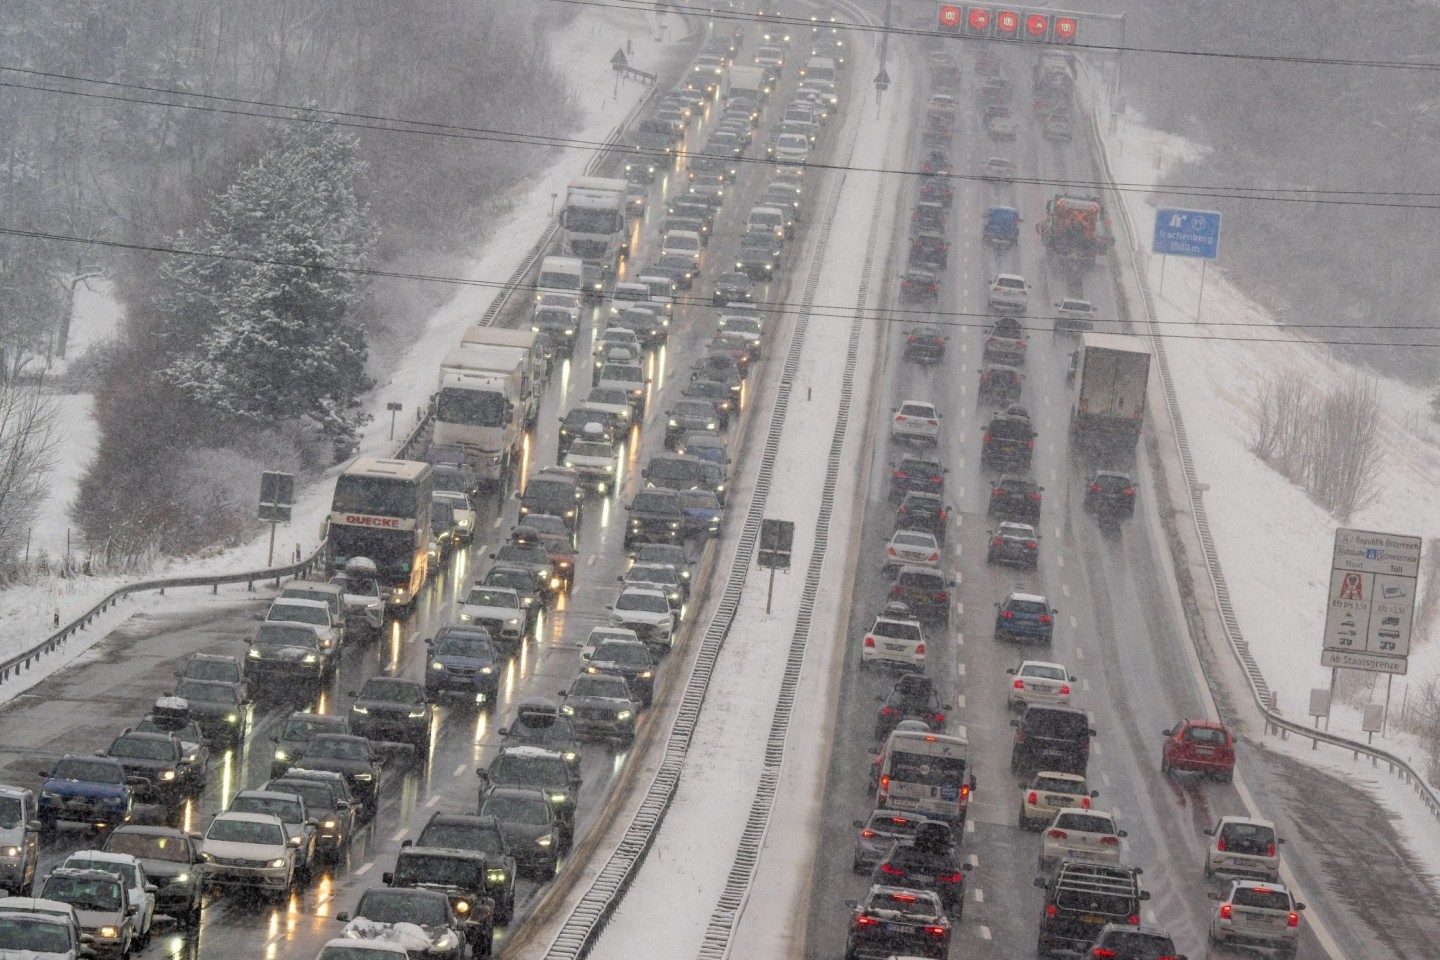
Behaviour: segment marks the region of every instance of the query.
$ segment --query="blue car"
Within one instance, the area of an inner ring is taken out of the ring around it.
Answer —
[[[470,624],[458,623],[442,626],[433,639],[427,641],[428,659],[425,675],[426,694],[433,697],[443,692],[453,692],[471,696],[476,704],[495,704],[502,668],[487,629]]]
[[[714,493],[708,490],[683,490],[676,491],[680,499],[684,516],[682,528],[686,536],[702,538],[714,537],[719,535],[723,518],[724,508]]]
[[[1001,246],[1011,246],[1018,242],[1020,217],[1016,208],[1004,206],[993,206],[988,209],[984,218],[983,239],[986,243]]]
[[[118,760],[88,756],[67,755],[57,762],[53,769],[40,772],[44,780],[41,788],[38,813],[43,832],[52,833],[60,822],[78,823],[97,830],[107,830],[131,820],[133,801],[132,792],[123,766]]]
[[[678,454],[692,456],[724,467],[729,463],[728,450],[724,441],[715,435],[706,431],[691,431],[684,434],[676,448]]]
[[[997,603],[994,633],[994,640],[1014,640],[1022,642],[1035,642],[1050,643],[1052,639],[1054,614],[1058,612],[1050,606],[1046,597],[1016,592],[1009,594],[1004,601]]]

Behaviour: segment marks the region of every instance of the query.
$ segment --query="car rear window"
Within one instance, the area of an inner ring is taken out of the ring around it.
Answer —
[[[1036,790],[1071,795],[1082,795],[1088,792],[1083,783],[1052,777],[1036,776],[1032,787]]]
[[[1015,418],[1005,418],[992,421],[987,431],[994,437],[1022,440],[1030,438],[1032,431],[1029,422]]]
[[[1189,742],[1211,744],[1219,744],[1223,745],[1226,741],[1226,736],[1223,731],[1207,728],[1191,728],[1184,738]]]
[[[1274,832],[1271,828],[1247,823],[1229,823],[1221,829],[1221,838],[1225,840],[1227,852],[1254,855],[1268,855],[1270,846],[1274,841]]]
[[[887,620],[880,620],[875,623],[871,633],[876,636],[889,639],[897,639],[915,642],[919,642],[921,638],[919,627],[911,623]]]
[[[1016,613],[1030,615],[1042,615],[1048,613],[1047,607],[1043,602],[1028,600],[1011,599],[1007,604],[1007,609]]]
[[[924,590],[942,590],[946,587],[943,575],[914,571],[901,573],[897,581],[902,587]]]
[[[1176,956],[1175,946],[1168,936],[1130,931],[1124,931],[1105,940],[1105,946],[1118,949],[1117,955],[1132,960],[1163,960]]]
[[[1067,813],[1058,816],[1056,825],[1066,829],[1089,833],[1101,833],[1108,834],[1113,832],[1114,827],[1109,818],[1093,814]]]
[[[1232,901],[1235,905],[1279,911],[1289,911],[1291,907],[1288,895],[1279,891],[1270,889],[1250,887],[1237,887],[1232,896]]]
[[[1032,709],[1026,712],[1025,721],[1029,730],[1039,736],[1072,739],[1079,739],[1088,736],[1088,720],[1084,714],[1076,713],[1065,713],[1047,710]]]
[[[1056,900],[1057,905],[1064,909],[1115,917],[1131,915],[1136,902],[1130,897],[1095,892],[1088,890],[1068,890],[1063,888],[1057,893]]]

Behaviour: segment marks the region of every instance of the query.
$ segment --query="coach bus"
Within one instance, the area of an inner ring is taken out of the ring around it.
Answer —
[[[395,611],[410,611],[428,576],[428,549],[431,532],[432,467],[425,462],[361,457],[350,464],[337,479],[328,528],[331,567],[341,570],[350,558],[367,557],[374,562],[387,605]]]

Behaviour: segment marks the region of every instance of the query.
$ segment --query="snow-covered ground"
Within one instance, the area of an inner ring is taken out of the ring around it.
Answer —
[[[630,47],[630,64],[652,73],[680,53],[688,23],[678,15],[600,7],[580,9],[571,23],[550,36],[555,62],[565,68],[584,120],[572,136],[580,141],[601,142],[651,88],[634,81],[616,82],[608,60],[613,50]],[[465,328],[481,316],[497,293],[493,287],[460,285],[449,302],[419,325],[411,348],[390,367],[366,402],[375,420],[362,436],[361,453],[390,454],[388,402],[401,401],[406,412],[395,430],[398,438],[411,424],[412,411],[426,406],[442,356],[457,344]],[[551,218],[552,194],[564,195],[565,183],[582,173],[592,154],[587,150],[564,151],[515,190],[514,207],[464,266],[460,278],[494,280],[508,277],[540,236]],[[0,661],[36,644],[52,631],[55,619],[67,624],[132,577],[78,577],[70,579],[51,578],[0,592],[0,617],[9,627],[0,639]],[[70,504],[95,445],[91,396],[79,394],[59,398],[64,441],[52,479],[52,494],[42,510],[32,535],[32,558],[42,549],[51,557],[64,557]],[[317,548],[337,469],[298,491],[292,522],[281,527],[276,539],[277,564],[298,550],[307,555]],[[77,360],[90,344],[113,337],[120,313],[104,279],[92,279],[78,289],[67,356]],[[113,608],[104,620],[19,681],[0,686],[0,699],[9,699],[83,653],[96,639],[131,613],[165,603],[192,602],[172,594],[167,598],[147,594]],[[252,542],[203,561],[174,561],[149,575],[155,577],[235,572],[264,568],[267,557],[268,530],[259,522]]]

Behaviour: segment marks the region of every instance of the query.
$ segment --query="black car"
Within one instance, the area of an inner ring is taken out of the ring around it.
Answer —
[[[472,960],[492,954],[494,926],[497,921],[498,906],[492,903],[491,891],[487,888],[486,875],[489,865],[487,858],[480,854],[463,850],[413,847],[399,850],[394,868],[382,874],[382,881],[390,888],[435,890],[445,894],[462,925]]]
[[[669,564],[677,570],[682,582],[682,589],[688,599],[692,575],[691,560],[683,545],[656,543],[643,546],[635,553],[634,563]]]
[[[178,683],[173,695],[187,700],[190,716],[200,727],[203,734],[217,745],[236,746],[243,742],[247,727],[248,701],[239,685],[225,682],[185,679]]]
[[[304,770],[266,783],[261,789],[270,792],[294,794],[304,798],[307,811],[318,821],[315,833],[317,858],[334,864],[342,861],[356,830],[360,811],[343,776],[335,772]]]
[[[539,789],[497,788],[486,793],[479,810],[480,818],[491,818],[496,822],[505,841],[520,867],[539,883],[554,878],[558,870],[560,827],[548,798]]]
[[[912,238],[907,260],[910,265],[924,269],[942,271],[947,268],[949,243],[943,234],[926,232],[919,234]]]
[[[566,853],[573,842],[580,778],[559,752],[535,746],[517,746],[507,748],[503,747],[488,767],[475,769],[482,782],[478,803],[483,804],[486,794],[492,790],[512,788],[521,789],[539,789],[549,800],[560,831],[559,853]]]
[[[629,686],[632,699],[645,707],[650,707],[653,701],[655,677],[658,668],[649,646],[645,642],[614,639],[607,639],[598,644],[591,653],[585,669],[587,673],[616,675],[624,678]]]
[[[712,300],[712,305],[718,307],[725,306],[734,303],[755,303],[755,284],[745,273],[726,273],[717,277],[714,284]]]
[[[498,698],[500,676],[503,668],[488,631],[482,627],[463,623],[452,623],[441,627],[434,638],[427,640],[427,661],[425,673],[425,687],[427,695],[434,697],[446,692],[461,693],[476,703],[494,705]]]
[[[992,488],[987,509],[988,516],[1011,521],[1038,524],[1041,512],[1043,488],[1032,479],[1003,474]]]
[[[348,717],[298,711],[291,714],[284,723],[279,734],[271,738],[275,748],[272,759],[270,777],[279,778],[290,768],[300,762],[311,740],[320,734],[329,733],[347,735],[351,732]]]
[[[916,720],[924,722],[932,731],[943,731],[945,723],[945,712],[953,708],[949,705],[941,703],[939,695],[930,679],[922,675],[908,674],[900,677],[886,696],[875,699],[881,705],[877,713],[874,734],[875,739],[884,740],[901,721]]]
[[[932,533],[939,544],[944,544],[950,509],[939,495],[918,491],[910,491],[905,494],[897,508],[895,523],[895,529],[914,529]]]
[[[945,475],[948,471],[939,461],[920,457],[904,457],[892,466],[889,495],[892,502],[901,500],[907,492],[916,491],[943,496],[944,491]]]
[[[629,514],[624,539],[624,548],[628,549],[639,544],[654,543],[675,543],[682,539],[681,529],[686,515],[676,492],[656,489],[641,489],[626,508]]]
[[[911,361],[933,363],[943,360],[948,339],[942,328],[935,324],[920,324],[905,331],[904,360]]]
[[[376,816],[382,771],[381,759],[366,737],[346,734],[319,733],[313,737],[307,747],[303,767],[294,767],[285,776],[298,776],[308,771],[334,772],[344,777],[354,803],[359,805],[358,818],[367,822]]]
[[[530,326],[532,332],[544,334],[553,341],[557,355],[564,357],[572,357],[577,336],[577,323],[574,317],[565,309],[554,307],[539,307],[533,315]]]
[[[512,541],[501,544],[488,557],[497,562],[497,567],[518,568],[529,571],[540,594],[540,603],[547,606],[563,585],[563,580],[559,576],[546,546],[536,540],[531,542],[518,542]]]
[[[227,683],[234,685],[241,693],[242,699],[245,694],[245,684],[243,666],[236,656],[197,653],[190,657],[183,668],[177,674],[177,679]]]
[[[1112,958],[1116,960],[1168,960],[1181,956],[1167,931],[1154,927],[1112,922],[1103,927],[1090,947],[1089,956]],[[1292,955],[1281,949],[1274,955],[1282,957]]]
[[[193,930],[199,927],[204,893],[204,859],[200,842],[195,836],[177,828],[129,824],[123,824],[110,831],[105,840],[103,851],[113,853],[128,854],[141,862],[147,878],[155,887],[155,912],[173,917],[180,926]]]
[[[158,804],[166,808],[167,816],[176,814],[190,787],[184,776],[184,751],[179,741],[167,733],[126,732],[115,738],[106,752],[102,755],[120,762],[131,785],[133,797],[137,802]]]
[[[498,728],[502,747],[535,746],[560,753],[576,778],[580,775],[582,749],[570,718],[562,715],[557,701],[541,697],[528,697],[520,702],[514,719],[509,726]]]
[[[919,957],[943,960],[949,955],[952,927],[944,908],[936,894],[899,885],[874,884],[862,900],[848,902],[852,909],[845,951],[846,960],[884,960],[891,957]]]
[[[687,291],[692,289],[698,271],[695,260],[688,256],[679,254],[667,254],[659,257],[646,268],[646,274],[667,277],[674,283],[677,289]]]
[[[938,300],[938,278],[933,272],[917,268],[910,268],[901,277],[899,296],[901,303],[916,303],[935,304]]]
[[[681,437],[690,432],[694,431],[718,434],[720,428],[719,415],[713,402],[707,398],[681,398],[667,411],[664,444],[667,449],[674,449]]]
[[[1099,471],[1086,489],[1083,505],[1086,511],[1108,518],[1124,518],[1132,516],[1135,508],[1135,489],[1130,477],[1126,474],[1109,471]]]
[[[432,705],[421,682],[397,677],[371,676],[359,690],[348,693],[353,700],[350,717],[352,729],[360,736],[377,741],[396,741],[410,743],[421,756],[428,752],[432,712]]]
[[[583,494],[572,473],[551,468],[546,468],[531,476],[522,493],[516,495],[520,501],[519,516],[522,521],[529,513],[534,513],[561,517],[572,530],[578,526]]]
[[[699,220],[704,225],[704,229],[699,231],[704,238],[713,232],[713,226],[715,211],[706,204],[699,203],[682,195],[671,201],[667,208],[667,212],[673,216]],[[650,270],[642,270],[637,275],[649,274]]]
[[[748,232],[742,237],[735,269],[753,280],[770,280],[779,264],[782,251],[781,245],[771,230]]]
[[[636,731],[636,703],[632,700],[629,687],[624,679],[613,675],[582,673],[572,680],[568,689],[558,692],[565,702],[561,707],[562,714],[571,718],[578,736],[593,739],[614,739],[625,745],[633,744]]]
[[[725,382],[703,378],[697,378],[685,386],[682,396],[687,399],[696,399],[707,400],[713,405],[718,426],[720,430],[728,429],[731,413],[735,409],[736,401],[730,388]]]
[[[1011,760],[1011,773],[1043,769],[1084,775],[1088,762],[1090,738],[1095,735],[1085,710],[1069,707],[1030,704],[1020,717],[1010,722],[1016,729]]]
[[[988,467],[1014,468],[1024,470],[1030,469],[1036,433],[1028,419],[1003,414],[992,418],[982,437],[982,463]]]
[[[594,423],[600,424],[607,432],[612,443],[615,435],[628,429],[618,413],[578,407],[571,410],[560,421],[557,459],[557,463],[562,463],[570,446],[575,440],[585,437],[585,426]]]
[[[944,573],[934,568],[902,564],[889,591],[888,601],[904,603],[916,618],[924,622],[938,622],[948,626],[951,599],[950,592],[955,585],[954,581],[947,579]]]
[[[725,502],[726,476],[722,465],[698,457],[675,454],[661,454],[651,458],[641,473],[647,488],[682,490],[705,490],[715,494],[721,505]]]
[[[426,823],[416,841],[404,840],[401,845],[403,850],[412,846],[420,848],[458,850],[484,855],[488,862],[486,881],[487,890],[494,901],[496,922],[506,925],[513,917],[515,893],[514,889],[517,873],[516,862],[498,824],[493,817],[457,814],[435,813]]]
[[[944,208],[940,203],[923,201],[916,204],[912,211],[911,228],[913,233],[929,232],[943,234],[945,230],[946,218]]]
[[[961,862],[952,843],[953,838],[948,823],[926,820],[917,825],[913,838],[895,841],[888,853],[875,868],[872,879],[875,883],[934,892],[949,915],[957,921],[963,917],[965,872],[972,866],[967,862]]]
[[[1001,364],[991,364],[980,369],[977,402],[999,404],[1019,399],[1023,389],[1023,375],[1013,367]]]
[[[314,689],[330,674],[334,663],[333,650],[323,646],[317,633],[309,625],[280,622],[264,622],[251,640],[245,662],[246,679],[251,689],[268,697],[286,697],[296,692],[296,688]]]

